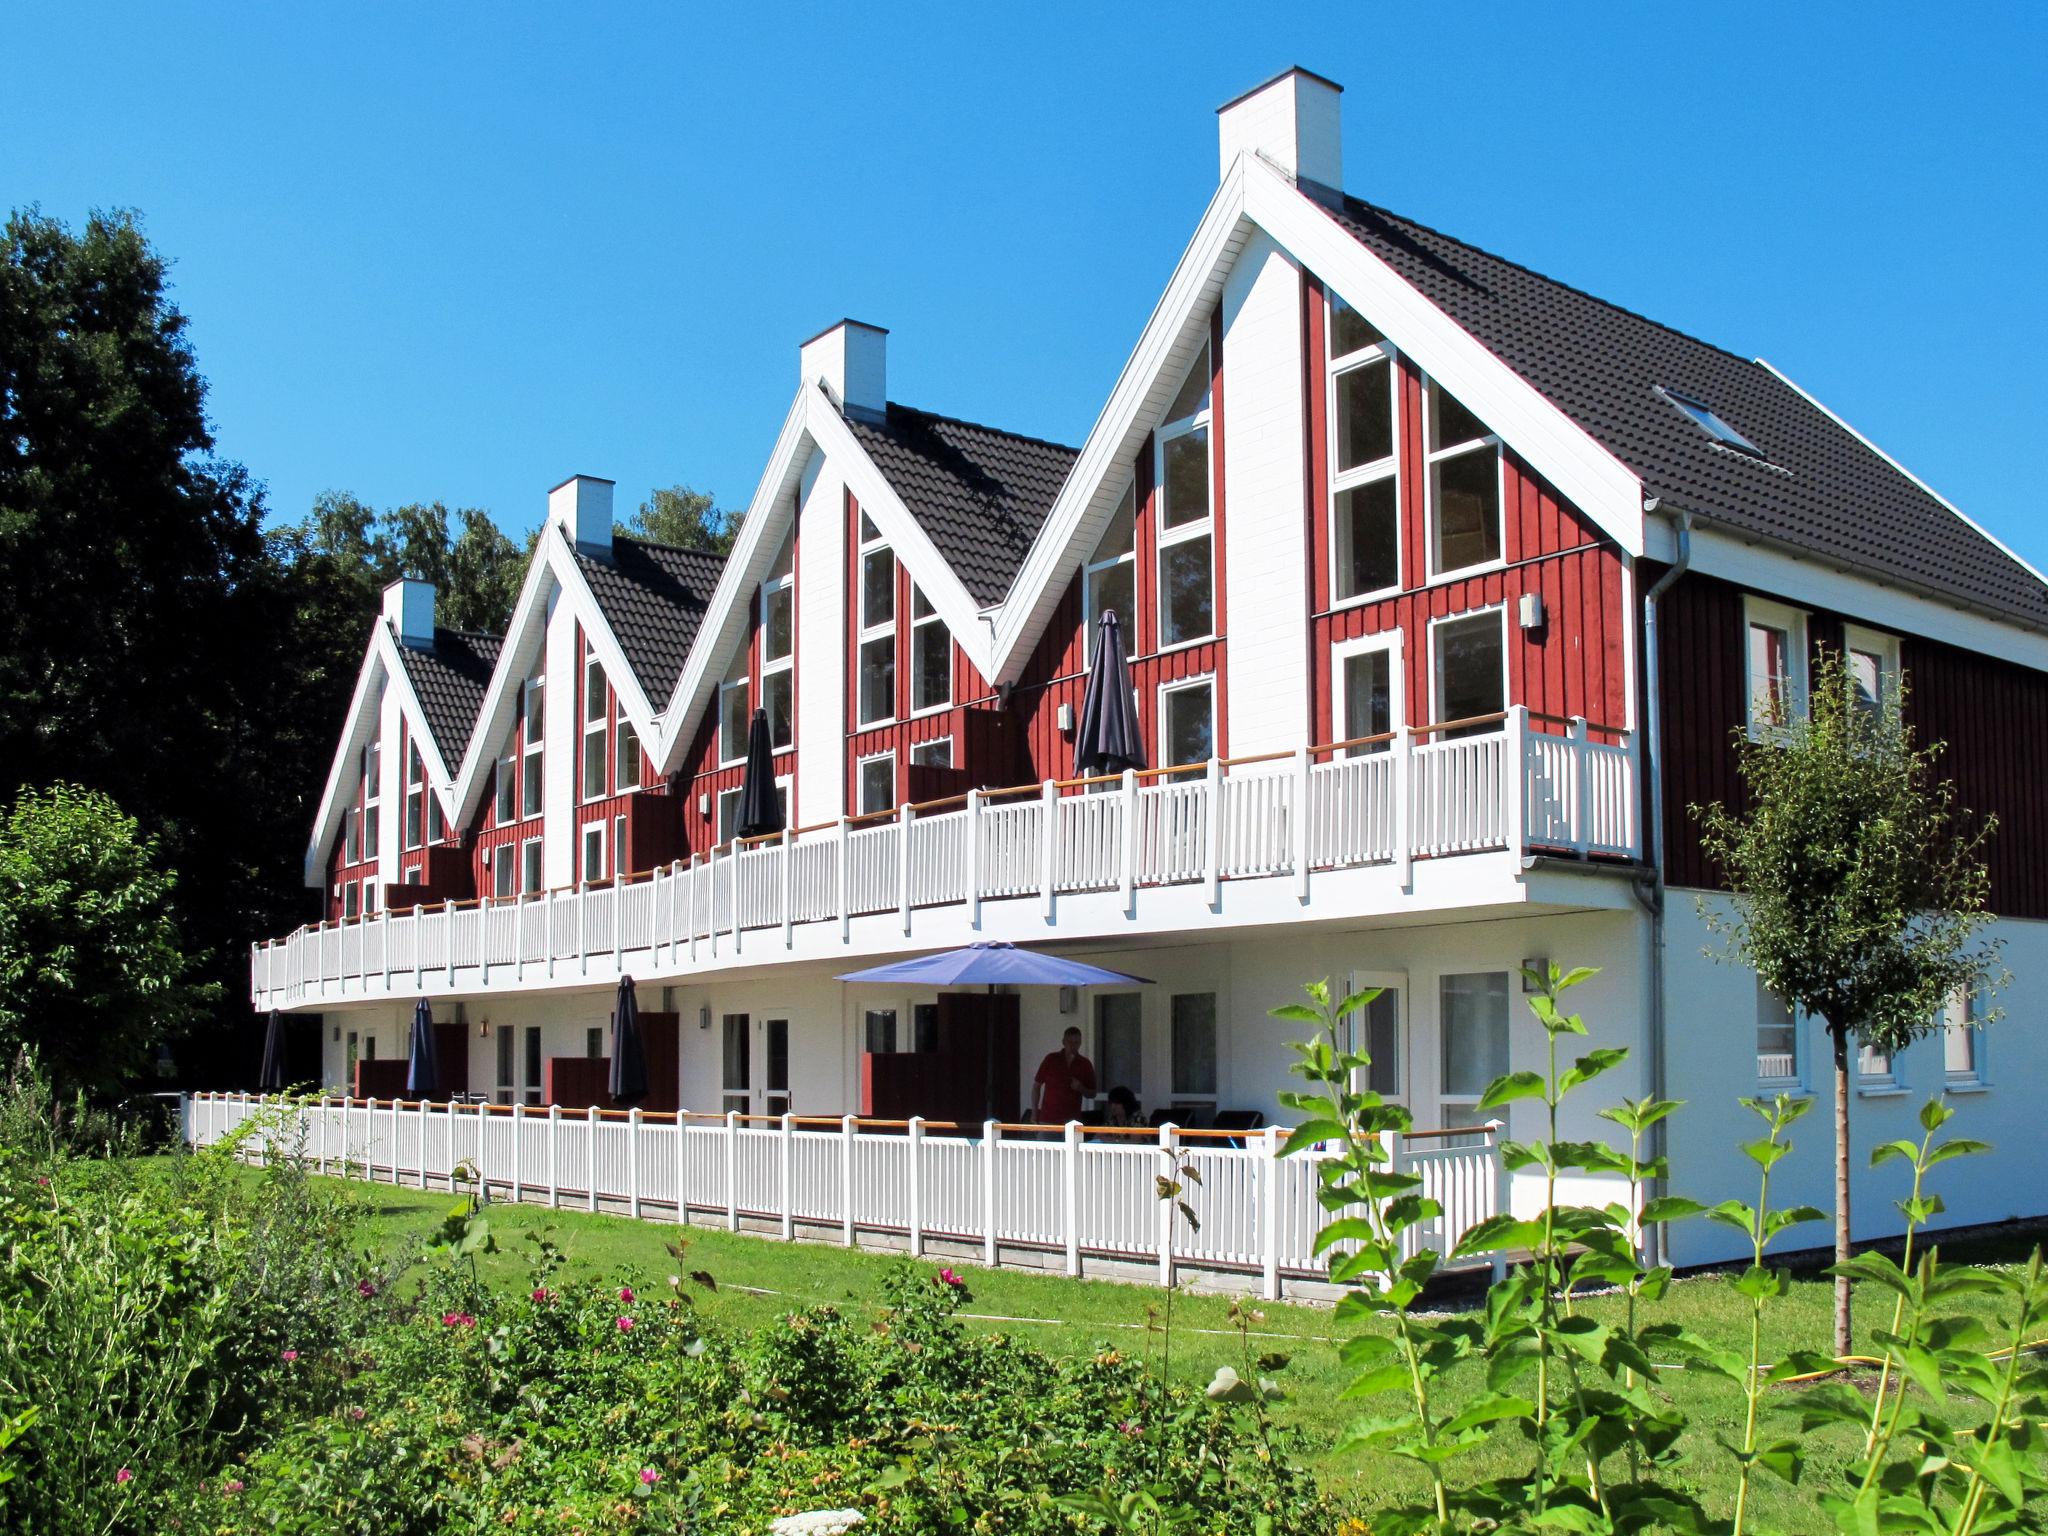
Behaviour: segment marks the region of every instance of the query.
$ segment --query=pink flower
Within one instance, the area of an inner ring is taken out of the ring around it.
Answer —
[[[643,1486],[651,1486],[660,1480],[660,1473],[652,1468],[643,1468],[640,1474],[640,1480]]]
[[[133,1472],[125,1466],[118,1469],[115,1475],[116,1484],[125,1484],[133,1480]]]
[[[223,1484],[223,1491],[228,1494],[234,1494],[243,1491],[245,1485],[243,1481],[238,1479],[231,1479]]]
[[[949,1287],[957,1289],[964,1287],[965,1281],[949,1268],[943,1268],[937,1278],[943,1284]]]
[[[531,1300],[538,1304],[544,1304],[552,1300],[552,1293],[546,1286],[534,1288],[531,1294]]]
[[[348,1413],[351,1420],[359,1422],[366,1417],[366,1409],[358,1405],[349,1407]]]
[[[622,1286],[617,1294],[622,1304],[630,1305],[634,1300],[634,1293],[630,1286]]]
[[[376,1286],[367,1278],[358,1283],[357,1289],[360,1295],[366,1299],[372,1297],[376,1294]]]
[[[286,1349],[281,1351],[280,1358],[287,1363],[294,1362],[298,1357],[298,1352],[293,1349]]]
[[[632,1330],[635,1325],[633,1317],[621,1315],[617,1320],[618,1331],[625,1332]]]
[[[450,1312],[443,1315],[443,1327],[475,1327],[476,1320],[473,1315],[462,1312]]]

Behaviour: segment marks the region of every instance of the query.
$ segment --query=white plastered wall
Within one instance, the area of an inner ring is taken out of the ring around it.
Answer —
[[[813,449],[799,483],[797,594],[797,770],[793,810],[803,825],[832,820],[844,813],[843,710],[846,664],[844,483],[822,454]]]
[[[1306,672],[1309,563],[1303,515],[1304,489],[1300,270],[1264,232],[1257,232],[1239,255],[1226,280],[1222,299],[1226,623],[1230,639],[1229,744],[1234,756],[1292,749],[1308,739],[1310,692]]]
[[[576,697],[580,661],[574,612],[557,587],[548,596],[544,647],[544,695],[543,880],[545,888],[554,889],[573,884],[578,876],[574,838],[577,768],[580,760]]]
[[[1944,1164],[1930,1185],[1946,1205],[1944,1225],[1971,1225],[2037,1214],[2048,1207],[2048,1153],[2041,1147],[2037,1085],[2048,1077],[2048,1037],[2041,1032],[2041,979],[2048,974],[2048,922],[2001,919],[1990,931],[2004,942],[2002,961],[2015,980],[1991,1002],[2006,1015],[1983,1029],[1978,1042],[1984,1087],[1978,1092],[1947,1092],[1941,1037],[1925,1038],[1897,1056],[1891,1089],[1854,1087],[1850,1102],[1852,1234],[1859,1239],[1898,1231],[1896,1203],[1910,1192],[1910,1174],[1901,1161],[1871,1169],[1868,1149],[1882,1141],[1921,1137],[1916,1115],[1929,1098],[1942,1093],[1958,1114],[1942,1135],[1988,1141],[1993,1152]],[[1739,1148],[1763,1134],[1763,1122],[1737,1102],[1744,1096],[1772,1096],[1778,1089],[1760,1085],[1755,1074],[1755,974],[1708,957],[1709,936],[1692,892],[1673,890],[1667,922],[1668,1081],[1671,1097],[1688,1101],[1668,1122],[1673,1192],[1711,1203],[1732,1196],[1755,1202],[1758,1170]],[[1772,1205],[1810,1204],[1833,1215],[1832,1061],[1825,1028],[1815,1019],[1798,1024],[1802,1088],[1814,1096],[1814,1106],[1789,1134],[1795,1150],[1773,1171]],[[1745,1253],[1738,1233],[1695,1220],[1670,1227],[1672,1258],[1681,1265],[1720,1261]],[[1784,1249],[1830,1246],[1832,1225],[1819,1222],[1791,1229],[1778,1243]]]

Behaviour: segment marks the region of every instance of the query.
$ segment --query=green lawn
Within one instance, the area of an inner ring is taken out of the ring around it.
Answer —
[[[667,1245],[686,1243],[683,1269],[709,1271],[720,1287],[701,1309],[718,1322],[740,1327],[764,1323],[794,1308],[827,1303],[851,1310],[873,1307],[882,1271],[897,1258],[814,1244],[790,1245],[759,1237],[532,1206],[497,1206],[491,1220],[500,1251],[483,1261],[488,1279],[509,1288],[522,1285],[530,1234],[549,1233],[575,1269],[661,1286],[679,1268]],[[1120,1349],[1163,1361],[1165,1294],[1156,1288],[955,1264],[971,1282],[973,1326],[1018,1333],[1051,1353]],[[1255,1350],[1288,1352],[1282,1417],[1314,1441],[1313,1462],[1328,1487],[1367,1506],[1417,1484],[1404,1464],[1376,1456],[1328,1454],[1332,1432],[1358,1412],[1389,1410],[1341,1400],[1345,1372],[1337,1360],[1330,1312],[1313,1306],[1257,1303]],[[1691,1418],[1684,1460],[1669,1478],[1722,1512],[1732,1497],[1733,1477],[1714,1437],[1740,1440],[1743,1398],[1733,1382],[1676,1370],[1659,1378]],[[1205,1378],[1220,1364],[1239,1362],[1242,1351],[1226,1298],[1182,1292],[1174,1298],[1171,1370],[1176,1379]],[[1747,1304],[1722,1276],[1681,1279],[1656,1315],[1728,1344],[1747,1346]],[[455,1202],[449,1195],[358,1184],[377,1243],[399,1253],[432,1230]],[[1831,1313],[1831,1281],[1808,1276],[1767,1314],[1766,1349],[1825,1348]],[[1825,1529],[1810,1493],[1764,1477],[1756,1512],[1764,1527],[1809,1531]],[[1508,1470],[1522,1462],[1522,1443],[1512,1434],[1496,1437],[1455,1464],[1460,1482]],[[1818,1487],[1849,1460],[1854,1444],[1843,1434],[1807,1435],[1807,1490]],[[1875,1294],[1858,1297],[1858,1338],[1890,1324],[1890,1299]],[[2021,1261],[2026,1249],[2017,1241],[1976,1244],[1966,1256],[1984,1264]],[[1453,1400],[1477,1387],[1477,1370],[1449,1382]],[[1619,1313],[1619,1301],[1600,1297],[1581,1304],[1594,1314]]]

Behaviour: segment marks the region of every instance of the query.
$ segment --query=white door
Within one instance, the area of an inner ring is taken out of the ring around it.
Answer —
[[[1346,1017],[1343,1043],[1348,1049],[1370,1057],[1369,1065],[1354,1073],[1354,1089],[1375,1091],[1388,1101],[1411,1104],[1409,1033],[1407,1011],[1407,979],[1404,972],[1352,971],[1346,996],[1377,988],[1379,994],[1362,1009]]]
[[[762,1014],[727,1013],[722,1016],[722,1110],[748,1115],[779,1116],[790,1112],[789,1075],[789,1044],[790,1022],[786,1012],[772,1010]]]

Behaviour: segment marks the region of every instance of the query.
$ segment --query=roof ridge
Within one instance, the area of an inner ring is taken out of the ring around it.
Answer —
[[[485,630],[472,630],[452,626],[436,625],[437,634],[443,633],[466,639],[503,641],[504,637],[503,633],[495,633]]]
[[[634,535],[615,534],[612,542],[629,544],[642,548],[663,550],[685,555],[698,556],[723,563],[729,558],[727,553],[671,544]]]
[[[913,406],[900,401],[891,400],[886,403],[892,409],[907,412],[934,420],[971,428],[1017,441],[1030,443],[1078,456],[1081,450],[1076,447],[1048,438]]]
[[[1613,311],[1720,354],[1754,370],[1757,360],[1581,287],[1397,211],[1347,192],[1343,194],[1348,210],[1351,205],[1396,220],[1439,238],[1464,247],[1501,264]]]

